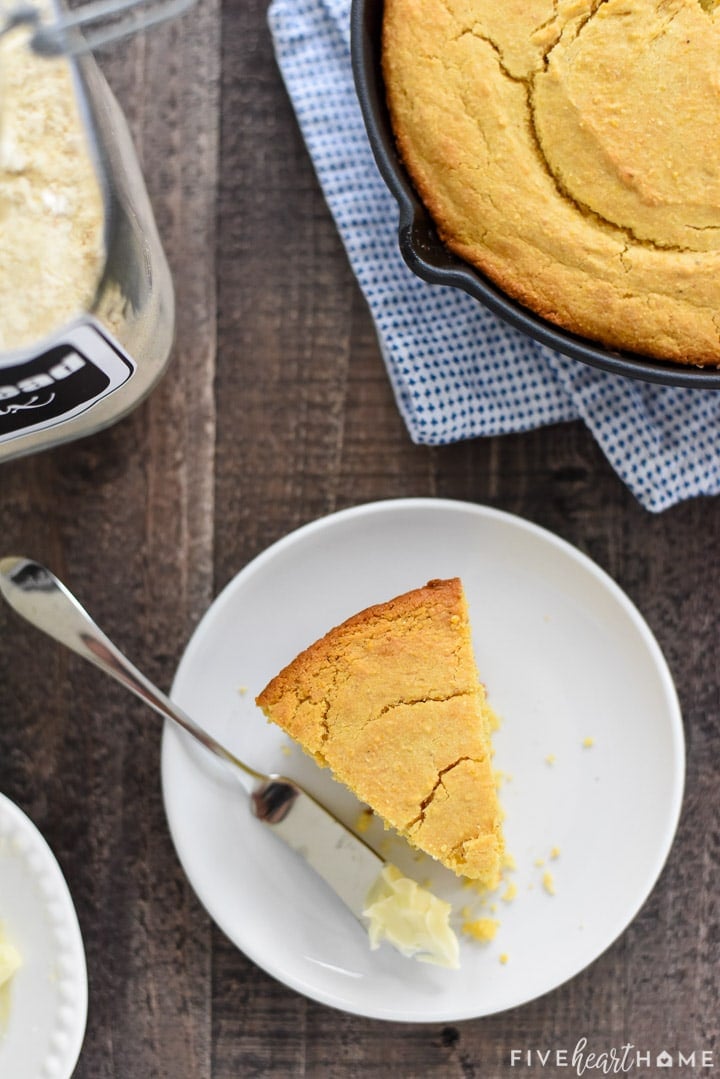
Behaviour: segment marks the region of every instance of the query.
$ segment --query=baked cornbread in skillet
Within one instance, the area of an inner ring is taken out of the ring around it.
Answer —
[[[256,700],[268,718],[280,726],[382,818],[414,845],[456,872],[491,888],[498,884],[504,848],[491,749],[494,718],[478,676],[473,653],[467,605],[460,579],[438,580],[356,614],[304,651],[271,681]]]
[[[384,0],[383,71],[392,122],[401,156],[446,245],[497,282],[508,294],[553,323],[602,344],[685,364],[720,365],[720,24],[716,5],[698,0],[555,0]]]

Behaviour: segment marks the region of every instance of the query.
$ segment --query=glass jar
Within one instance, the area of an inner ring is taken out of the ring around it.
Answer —
[[[159,379],[169,361],[174,329],[174,297],[171,279],[130,135],[123,114],[90,53],[81,57],[47,61],[37,58],[32,62],[69,65],[82,138],[77,142],[78,152],[87,152],[97,181],[100,211],[98,259],[87,295],[78,309],[63,313],[56,324],[49,324],[47,309],[39,319],[37,338],[33,332],[33,303],[40,309],[43,277],[62,290],[64,269],[62,252],[53,266],[53,250],[43,249],[37,287],[25,289],[18,298],[27,306],[30,333],[17,345],[11,342],[0,353],[0,462],[91,434],[121,418],[142,400]],[[66,244],[74,222],[58,218],[59,235]],[[30,195],[53,204],[51,188]],[[7,133],[0,100],[0,139]],[[43,132],[37,153],[44,153]],[[3,213],[13,213],[12,206],[1,206]],[[0,234],[0,258],[4,257]],[[0,330],[4,313],[0,307]]]

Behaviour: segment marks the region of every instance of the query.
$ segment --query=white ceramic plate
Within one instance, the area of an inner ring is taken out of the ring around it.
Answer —
[[[0,1032],[0,1076],[21,1079],[69,1079],[75,1068],[84,1037],[88,994],[85,955],[75,909],[65,880],[53,853],[37,828],[21,810],[4,796],[0,795],[0,920],[4,934],[18,949],[22,957],[22,966],[3,990],[3,1013],[7,1005]]]
[[[460,502],[414,499],[364,505],[314,522],[281,540],[247,566],[225,589],[200,623],[178,669],[172,695],[187,711],[237,754],[259,769],[293,775],[350,824],[358,819],[360,804],[265,720],[254,704],[255,694],[299,651],[351,614],[437,577],[461,576],[468,595],[478,667],[503,726],[496,736],[496,767],[511,777],[502,787],[507,845],[517,864],[507,877],[517,891],[511,903],[497,895],[495,912],[431,859],[416,860],[402,840],[390,841],[390,859],[452,901],[459,920],[461,909],[500,921],[496,937],[486,944],[462,935],[460,971],[447,971],[405,959],[385,946],[371,953],[364,932],[305,865],[250,815],[246,800],[220,766],[173,728],[164,731],[162,770],[167,816],[181,863],[206,909],[233,942],[268,973],[310,998],[369,1017],[408,1021],[448,1021],[487,1015],[536,998],[570,978],[599,956],[632,920],[655,883],[672,843],[682,801],[684,761],[682,722],[673,683],[658,645],[635,607],[606,574],[580,552],[546,531],[505,513]],[[369,838],[384,843],[382,827],[375,821]],[[546,872],[551,872],[555,895],[542,884]]]

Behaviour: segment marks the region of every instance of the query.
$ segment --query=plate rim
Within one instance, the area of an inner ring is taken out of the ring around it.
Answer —
[[[193,630],[177,666],[170,693],[172,699],[187,667],[193,663],[193,650],[199,646],[210,622],[219,617],[248,577],[259,571],[276,556],[313,533],[322,530],[333,523],[374,514],[426,510],[455,510],[485,519],[494,519],[546,542],[577,563],[605,588],[628,616],[648,649],[668,707],[669,730],[671,734],[673,787],[661,843],[646,874],[648,881],[642,895],[638,892],[631,911],[618,931],[593,957],[573,972],[550,985],[546,989],[495,1009],[438,1010],[432,1018],[420,1017],[397,1009],[386,1015],[380,1010],[365,1007],[303,983],[301,978],[288,977],[277,964],[270,963],[246,941],[241,948],[223,918],[218,916],[212,896],[189,872],[184,854],[185,845],[179,835],[169,809],[166,773],[172,744],[179,737],[172,723],[164,722],[161,744],[161,782],[164,808],[173,845],[189,883],[210,918],[242,953],[270,976],[292,990],[329,1007],[370,1019],[407,1023],[454,1022],[483,1018],[526,1005],[560,988],[594,964],[623,934],[635,920],[657,885],[674,844],[683,807],[686,775],[686,748],[682,712],[675,684],[666,658],[652,630],[635,603],[603,567],[572,543],[543,526],[506,510],[458,499],[413,496],[369,501],[327,513],[304,523],[281,536],[253,557],[232,576],[213,599]]]

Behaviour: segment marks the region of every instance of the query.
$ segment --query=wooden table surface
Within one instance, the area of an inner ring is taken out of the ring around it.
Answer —
[[[233,947],[204,912],[179,866],[164,818],[158,768],[160,724],[122,689],[0,609],[0,790],[32,816],[58,857],[76,904],[87,952],[90,998],[87,1033],[76,1075],[82,1079],[234,1079],[238,1077],[479,1077],[566,1074],[571,1070],[511,1065],[511,1050],[570,1048],[584,1035],[599,1052],[630,1042],[643,1050],[709,1051],[718,1069],[720,786],[718,779],[720,707],[720,576],[717,571],[720,499],[697,499],[655,516],[643,510],[620,482],[581,422],[434,449],[413,446],[396,409],[368,314],[324,202],[273,58],[263,0],[202,0],[190,18],[119,47],[101,61],[131,124],[176,285],[178,304],[177,341],[169,373],[142,406],[103,434],[1,467],[0,516],[3,549],[43,560],[70,584],[113,638],[166,688],[192,630],[215,595],[257,553],[299,525],[349,505],[399,496],[444,496],[502,508],[548,528],[589,554],[623,587],[651,624],[674,674],[684,716],[688,749],[686,790],[678,837],[657,886],[633,924],[595,963],[567,984],[524,1007],[475,1021],[413,1025],[357,1018],[306,999],[273,980]],[[654,1066],[641,1064],[631,1075],[655,1074]],[[612,864],[587,870],[612,874]]]

